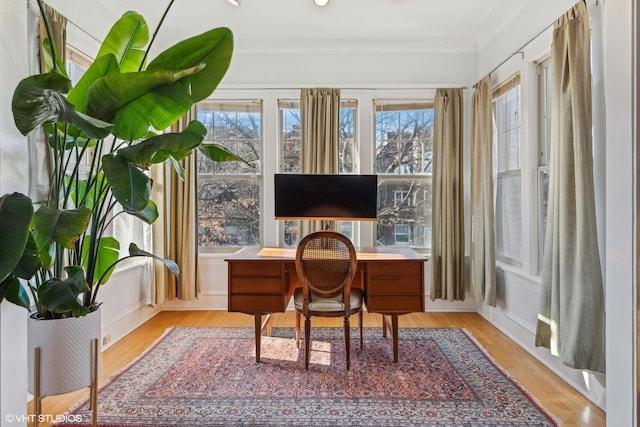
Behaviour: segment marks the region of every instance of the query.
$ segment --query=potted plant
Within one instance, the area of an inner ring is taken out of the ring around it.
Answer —
[[[43,321],[85,317],[95,312],[100,305],[98,298],[100,287],[108,281],[117,264],[128,258],[141,256],[157,258],[176,274],[180,271],[174,262],[157,257],[131,244],[127,257],[119,257],[119,242],[106,232],[115,215],[130,214],[150,224],[158,218],[158,208],[150,198],[152,183],[146,171],[152,164],[170,162],[179,174],[185,174],[179,162],[197,149],[213,161],[242,160],[222,147],[211,144],[201,145],[207,129],[200,123],[194,120],[182,132],[160,133],[178,120],[197,102],[211,95],[227,71],[233,51],[233,34],[228,28],[217,28],[179,42],[147,62],[149,50],[158,30],[149,43],[149,30],[144,18],[136,12],[127,12],[116,22],[104,40],[94,61],[77,84],[72,86],[55,47],[41,0],[37,0],[49,35],[43,44],[51,70],[24,79],[18,85],[13,95],[12,109],[16,126],[25,137],[40,126],[44,127],[54,159],[48,201],[36,207],[27,196],[17,193],[0,196],[0,302],[4,299],[33,311],[32,318]],[[91,148],[95,153],[87,170],[81,170],[79,161]],[[158,29],[172,4],[172,0],[159,24]]]

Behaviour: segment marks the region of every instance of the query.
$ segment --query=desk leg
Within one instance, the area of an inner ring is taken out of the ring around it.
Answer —
[[[392,336],[393,348],[394,363],[398,363],[398,319],[399,313],[393,313],[389,315],[383,315],[382,318],[383,335],[386,339],[387,333],[389,329]],[[390,323],[387,316],[390,316],[391,321]]]
[[[387,336],[387,322],[386,315],[382,314],[382,334],[383,338],[386,338]]]
[[[256,363],[260,363],[261,358],[260,355],[261,342],[262,326],[262,314],[255,314],[254,316],[255,324],[254,329],[255,327],[255,342],[256,348],[255,352],[256,356]]]
[[[392,331],[393,347],[394,363],[398,363],[398,314],[394,312],[391,316],[392,318]]]

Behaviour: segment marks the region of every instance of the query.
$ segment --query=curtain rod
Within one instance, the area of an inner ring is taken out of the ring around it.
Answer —
[[[523,57],[520,59],[524,59],[524,53],[523,49],[525,48],[532,42],[554,25],[555,21],[550,24],[536,34],[527,41],[496,66],[487,74],[490,75],[492,74],[512,58],[519,54]],[[474,89],[477,85],[477,83],[473,85]]]
[[[385,86],[376,86],[342,87],[338,85],[320,85],[310,86],[306,85],[298,86],[255,86],[251,85],[247,86],[218,86],[215,91],[222,91],[226,90],[230,91],[259,90],[276,90],[280,91],[287,90],[299,90],[304,88],[323,87],[336,87],[342,90],[366,90],[377,91],[400,90],[433,90],[445,88],[458,88],[466,90],[467,86],[445,84],[446,85],[404,86],[399,86],[395,87]]]
[[[524,54],[523,49],[527,47],[531,43],[555,24],[555,21],[545,27],[532,37],[505,59],[496,66],[487,74],[490,75],[493,73],[508,61],[514,56],[519,54],[522,55],[522,59],[524,59]],[[589,6],[588,3],[594,3],[594,0],[581,0],[585,2],[585,5]],[[599,0],[595,0],[595,3],[593,7],[597,7],[599,4]],[[473,85],[474,89],[477,85],[477,83]]]

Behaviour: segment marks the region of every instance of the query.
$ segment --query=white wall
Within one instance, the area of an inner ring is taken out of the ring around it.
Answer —
[[[109,346],[142,324],[158,312],[159,308],[152,305],[153,298],[151,293],[150,284],[152,280],[153,269],[149,260],[143,259],[138,260],[122,265],[114,273],[108,282],[100,288],[98,300],[101,302],[102,338],[103,349]]]
[[[0,89],[0,120],[0,194],[16,191],[26,193],[28,180],[27,169],[22,161],[15,159],[27,159],[27,146],[24,139],[15,128],[10,107],[13,90],[21,78],[27,75],[27,36],[26,32],[27,12],[25,2],[11,1],[1,1],[0,6],[0,56],[4,65],[0,69],[1,82]],[[26,311],[5,302],[0,306],[0,425],[7,425],[6,420],[15,415],[17,417],[26,415],[27,379],[26,346]],[[17,420],[12,426],[26,426],[26,420]]]
[[[607,423],[612,426],[626,426],[637,425],[636,415],[636,384],[637,368],[636,364],[635,303],[636,278],[634,272],[637,254],[635,246],[634,207],[636,203],[635,168],[637,137],[634,133],[634,124],[637,119],[637,101],[633,95],[636,89],[633,72],[634,65],[631,54],[637,47],[632,44],[635,28],[633,19],[638,3],[631,0],[606,0],[603,13],[605,67],[604,72],[606,120],[607,124],[606,133],[606,274],[605,278],[607,356]]]

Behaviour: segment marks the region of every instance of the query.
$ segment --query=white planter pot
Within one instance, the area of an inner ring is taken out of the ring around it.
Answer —
[[[99,309],[83,317],[47,320],[29,317],[28,324],[28,340],[29,392],[34,394],[34,349],[40,347],[40,396],[48,396],[67,393],[90,386],[93,372],[93,353],[94,339],[98,339],[98,373],[101,365],[101,311]]]

